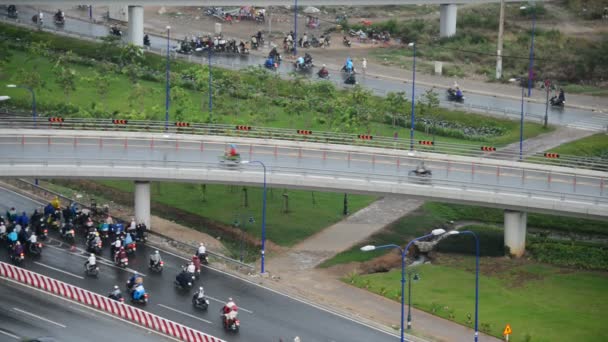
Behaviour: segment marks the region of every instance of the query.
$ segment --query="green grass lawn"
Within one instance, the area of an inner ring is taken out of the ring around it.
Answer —
[[[328,267],[339,264],[368,261],[391,251],[383,250],[374,252],[362,253],[359,249],[362,245],[371,244],[379,245],[393,243],[403,245],[411,239],[425,234],[449,221],[476,221],[489,224],[503,225],[504,216],[503,211],[499,209],[433,202],[426,202],[420,209],[399,220],[392,225],[378,232],[350,249],[340,253],[322,263],[320,267]],[[584,233],[608,236],[608,222],[540,214],[528,213],[528,226],[545,230],[555,230],[565,233]]]
[[[608,294],[605,290],[608,285],[608,277],[607,273],[576,271],[568,271],[547,265],[535,264],[518,265],[509,263],[508,268],[484,272],[480,279],[479,326],[481,330],[502,338],[502,332],[506,324],[510,324],[513,331],[510,342],[527,341],[542,342],[573,341],[608,341],[608,331],[604,326],[603,318],[608,309]],[[472,326],[466,317],[469,313],[474,319],[475,282],[474,257],[466,257],[459,261],[468,268],[434,265],[423,265],[413,268],[420,276],[421,280],[412,283],[412,302],[415,307],[442,317],[451,319],[461,324]],[[344,281],[398,301],[400,292],[400,270],[393,270],[389,272],[347,277]],[[492,265],[483,260],[481,270]],[[416,326],[415,314],[412,320],[414,330]]]
[[[165,182],[151,184],[152,201],[158,202],[196,214],[232,226],[236,216],[240,216],[241,227],[250,216],[254,216],[255,224],[246,223],[245,228],[250,235],[257,237],[261,236],[262,188],[248,187],[248,201],[249,207],[245,208],[242,187],[235,187],[220,185],[207,185],[206,193],[207,202],[202,202],[202,193],[199,185],[187,183],[174,183]],[[282,246],[290,246],[304,239],[342,219],[343,201],[343,194],[289,190],[289,212],[284,214],[283,189],[269,189],[267,193],[267,238]],[[350,213],[352,213],[370,204],[375,198],[371,196],[355,195],[348,195]],[[100,183],[123,191],[133,192],[134,188],[133,182],[123,181],[100,181]]]
[[[570,155],[594,157],[601,157],[608,158],[608,134],[600,133],[585,138],[561,145],[549,151],[552,152],[566,155]]]

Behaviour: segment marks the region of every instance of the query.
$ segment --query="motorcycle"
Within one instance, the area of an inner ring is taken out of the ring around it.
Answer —
[[[208,307],[210,303],[208,299],[206,297],[198,298],[198,293],[195,293],[192,298],[192,303],[194,307],[203,310],[207,310]]]
[[[119,294],[110,293],[108,296],[108,298],[112,299],[119,302],[124,303],[124,299],[122,295],[123,294],[117,293]]]
[[[17,11],[15,6],[10,4],[7,10],[7,14],[8,18],[14,19],[18,18],[18,11]]]
[[[65,18],[61,16],[55,16],[54,19],[54,24],[60,26],[66,25],[65,24]]]
[[[127,244],[125,249],[128,255],[129,254],[133,254],[137,250],[136,246],[136,242],[134,241],[128,244]]]
[[[28,249],[29,253],[33,256],[37,256],[41,255],[42,248],[42,244],[38,242],[36,243],[30,243]]]
[[[432,175],[432,171],[423,166],[424,167],[420,167],[414,170],[409,171],[408,175],[410,176],[414,176],[430,178]]]
[[[149,47],[151,46],[151,43],[148,35],[145,35],[144,38],[143,42],[144,46]]]
[[[554,96],[550,99],[550,103],[552,106],[559,107],[564,107],[565,103],[566,102],[561,100],[557,97],[559,96]]]
[[[128,265],[128,259],[127,257],[121,258],[120,259],[116,256],[114,261],[116,265],[122,268],[126,268]]]
[[[122,31],[117,28],[118,27],[112,26],[110,29],[110,35],[116,36],[118,37],[122,37]]]
[[[302,64],[300,64],[296,62],[294,62],[294,66],[296,71],[304,72],[308,72],[312,71],[313,66],[314,66],[312,62],[306,62]]]
[[[191,288],[195,279],[195,276],[189,273],[187,273],[184,269],[181,274],[177,276],[174,282],[174,283],[178,289],[184,290],[189,289]],[[180,275],[185,274],[183,277]]]
[[[24,259],[24,253],[21,253],[18,255],[11,254],[11,259],[14,264],[18,266],[19,266],[23,263]]]
[[[201,264],[205,265],[209,265],[209,259],[207,253],[200,253],[202,254],[198,254],[199,259],[201,263]]]
[[[100,223],[99,230],[101,239],[105,240],[109,238],[109,225],[106,223],[102,223],[101,225]]]
[[[149,297],[148,293],[144,293],[144,295],[138,299],[134,299],[133,295],[131,295],[131,302],[135,304],[137,304],[146,305],[148,302],[148,297]]]
[[[75,242],[75,232],[73,228],[70,228],[69,230],[68,228],[62,236],[66,241],[68,243],[72,246]]]
[[[232,319],[228,319],[224,313],[222,316],[223,325],[225,330],[229,332],[238,332],[240,327],[240,320],[237,318]]]
[[[346,38],[344,38],[343,41],[343,43],[345,46],[350,48],[351,46],[352,45],[350,40]]]
[[[457,92],[458,91],[452,88],[448,88],[450,89],[447,89],[447,98],[449,101],[460,102],[462,103],[464,101],[465,97],[462,95],[458,96]]]
[[[98,243],[94,243],[94,241],[93,240],[89,240],[87,243],[87,252],[92,253],[99,255],[101,255],[102,251],[102,243],[100,240]]]
[[[162,261],[160,261],[154,264],[150,265],[149,264],[149,269],[150,269],[155,272],[159,273],[162,272],[164,266],[164,262]]]
[[[330,78],[330,77],[329,73],[325,74],[324,74],[319,71],[317,74],[318,77],[325,80],[329,80]]]
[[[99,271],[99,267],[96,265],[85,265],[85,273],[88,277],[89,276],[97,277]]]

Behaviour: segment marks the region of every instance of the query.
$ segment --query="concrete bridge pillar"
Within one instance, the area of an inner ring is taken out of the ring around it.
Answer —
[[[440,4],[440,37],[450,37],[456,34],[457,10],[457,4]]]
[[[527,213],[518,211],[506,210],[504,212],[504,243],[509,249],[511,256],[518,257],[523,256],[525,250],[527,219]]]
[[[135,200],[134,198],[135,216],[136,222],[141,222],[145,223],[148,228],[150,228],[150,204],[151,200],[150,193],[150,181],[135,181]]]
[[[137,46],[143,46],[144,28],[144,11],[142,6],[128,6],[128,42],[133,44]]]

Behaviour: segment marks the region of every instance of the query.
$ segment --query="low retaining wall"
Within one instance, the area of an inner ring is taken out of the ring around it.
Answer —
[[[0,276],[14,280],[72,300],[111,314],[145,327],[185,342],[226,342],[220,339],[150,313],[127,304],[121,303],[104,296],[83,289],[54,279],[4,262],[0,262]]]

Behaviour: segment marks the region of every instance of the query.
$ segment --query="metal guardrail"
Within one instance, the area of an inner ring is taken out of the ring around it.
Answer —
[[[567,193],[532,187],[529,180],[535,177],[533,173],[526,175],[527,170],[519,169],[514,170],[522,173],[510,175],[503,171],[502,177],[520,180],[521,184],[517,186],[503,184],[499,182],[488,184],[480,183],[479,179],[467,181],[436,177],[429,179],[413,178],[406,173],[399,175],[375,172],[371,173],[343,170],[286,167],[271,167],[269,173],[292,174],[296,177],[301,176],[313,176],[331,178],[359,179],[367,181],[394,182],[398,184],[410,184],[419,186],[438,187],[442,189],[451,189],[455,191],[466,190],[474,190],[498,194],[502,191],[506,194],[514,194],[527,197],[540,196],[554,200],[584,202],[590,205],[608,204],[608,199],[603,188],[599,189],[599,185],[604,179],[591,177],[581,178],[573,185],[572,192]],[[52,165],[69,167],[76,165],[84,165],[88,167],[101,166],[105,168],[126,167],[133,169],[134,166],[140,168],[160,167],[176,169],[183,171],[188,169],[200,171],[205,170],[209,171],[218,169],[218,163],[202,162],[170,161],[160,161],[140,160],[132,158],[124,159],[93,158],[84,160],[80,158],[61,157],[42,160],[38,158],[6,158],[0,161],[0,165],[8,165],[13,166],[25,163],[29,168],[36,165],[47,167]],[[598,195],[576,193],[576,187],[585,186],[597,190]],[[598,188],[593,184],[584,184],[584,179],[590,179],[598,181]],[[546,179],[549,174],[556,180],[560,174],[548,173],[538,179]],[[449,167],[454,172],[454,164]],[[495,174],[494,169],[487,174]],[[500,167],[504,171],[508,169]],[[237,172],[231,168],[231,172]]]
[[[104,131],[121,131],[155,133],[187,134],[269,139],[333,144],[343,145],[375,147],[389,149],[410,150],[411,141],[408,139],[389,137],[318,131],[307,131],[311,134],[299,134],[297,129],[276,128],[238,125],[193,123],[188,123],[189,127],[177,127],[175,122],[153,121],[145,121],[129,120],[127,124],[114,124],[111,119],[97,119],[63,118],[63,122],[49,122],[47,117],[39,117],[35,123],[32,117],[7,117],[0,120],[0,128],[87,130]],[[498,149],[490,152],[482,151],[482,145],[477,145],[435,142],[431,145],[421,145],[416,139],[413,143],[413,150],[443,154],[509,160],[519,160],[519,151],[507,151]],[[558,158],[551,159],[545,158],[543,153],[527,154],[524,150],[525,161],[533,163],[604,171],[608,171],[608,159],[562,155]]]
[[[48,189],[26,180],[17,177],[16,181],[34,190],[43,192],[57,197],[64,202],[63,204],[67,206],[71,203],[76,203],[81,208],[85,208],[90,209],[90,206],[52,190]],[[246,268],[250,270],[254,270],[255,266],[230,258],[219,253],[208,250],[208,253],[213,257],[236,265],[239,267]],[[169,241],[174,245],[178,245],[189,250],[196,250],[199,246],[192,245],[179,241],[173,239],[163,234],[150,230],[149,229],[148,233],[158,236]]]

